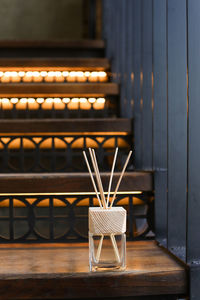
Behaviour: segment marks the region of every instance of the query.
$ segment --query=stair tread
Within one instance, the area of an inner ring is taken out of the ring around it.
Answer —
[[[186,268],[177,261],[153,241],[137,241],[135,242],[127,242],[127,267],[125,271],[121,272],[89,272],[88,263],[88,243],[76,244],[30,244],[0,245],[1,260],[0,263],[0,281],[1,297],[7,299],[17,299],[21,298],[36,299],[40,294],[40,299],[48,295],[48,299],[53,299],[57,298],[62,299],[100,297],[101,294],[105,297],[119,297],[148,295],[183,294],[187,294],[187,273]]]
[[[1,173],[0,176],[0,194],[21,193],[36,193],[40,194],[47,193],[89,193],[94,191],[91,181],[89,173],[85,172],[80,173],[17,173],[13,174]],[[119,192],[146,191],[153,191],[153,173],[149,171],[135,171],[133,172],[126,172],[120,185]],[[103,185],[106,191],[110,177],[110,173],[106,172],[101,172],[101,176]],[[120,174],[119,172],[115,172],[113,179],[113,185],[111,185],[115,187]]]
[[[0,47],[3,48],[68,48],[72,49],[76,48],[81,49],[93,49],[91,48],[103,49],[105,46],[105,42],[102,40],[83,39],[77,40],[58,40],[54,39],[56,40],[30,40],[32,41],[24,40],[1,40],[0,43]]]
[[[6,84],[0,84],[0,97],[4,96],[11,97],[14,95],[16,97],[24,97],[28,96],[33,97],[47,97],[51,96],[54,97],[58,97],[63,95],[68,96],[78,96],[82,97],[93,96],[115,95],[119,95],[119,88],[118,84],[114,83],[29,83],[21,83],[17,84],[11,83]]]
[[[87,133],[99,132],[103,133],[109,132],[112,134],[113,132],[118,133],[123,133],[127,134],[131,133],[132,125],[132,119],[114,118],[109,118],[81,119],[75,118],[77,119],[10,119],[1,119],[0,133],[52,133],[52,132],[57,133],[72,133],[76,132]]]
[[[0,58],[0,69],[2,70],[6,69],[7,70],[13,69],[14,70],[44,70],[48,69],[55,70],[72,70],[70,69],[77,70],[96,70],[96,71],[109,69],[108,68],[110,67],[109,60],[106,58],[72,58],[69,57],[65,58],[37,58],[33,57],[35,58]]]

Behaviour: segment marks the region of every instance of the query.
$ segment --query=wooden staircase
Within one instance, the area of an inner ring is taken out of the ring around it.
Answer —
[[[5,42],[1,44],[0,53],[0,102],[1,106],[0,147],[0,222],[7,224],[9,229],[0,229],[0,241],[7,244],[17,255],[21,255],[14,243],[59,242],[67,242],[67,234],[71,242],[75,237],[80,241],[85,241],[80,228],[74,230],[71,226],[67,233],[55,236],[54,221],[59,219],[62,228],[67,217],[73,225],[77,220],[87,220],[88,205],[95,205],[95,198],[89,176],[82,155],[82,150],[91,147],[95,147],[102,174],[103,184],[106,189],[115,147],[119,147],[119,153],[114,180],[115,184],[129,149],[133,148],[133,120],[120,118],[118,98],[121,88],[111,80],[110,63],[104,56],[104,43],[100,41],[82,41],[61,43],[54,41],[52,42]],[[82,296],[78,293],[67,292],[71,287],[65,284],[71,276],[75,278],[71,285],[83,284],[83,277],[86,275],[88,288],[94,292],[96,286],[104,289],[104,297],[111,297],[106,281],[113,285],[112,275],[117,278],[119,289],[114,290],[114,296],[123,296],[117,292],[121,289],[125,290],[128,285],[126,296],[138,296],[163,294],[178,295],[186,293],[187,287],[185,283],[186,270],[171,258],[167,260],[166,255],[155,243],[147,242],[147,251],[142,248],[146,245],[135,242],[139,250],[144,251],[139,260],[140,265],[143,261],[143,254],[148,256],[148,249],[161,256],[160,264],[165,261],[160,274],[157,264],[152,276],[148,266],[141,270],[142,276],[134,274],[134,270],[120,275],[110,274],[107,279],[106,274],[101,275],[102,285],[96,285],[98,274],[89,274],[84,267],[79,268],[76,264],[69,270],[63,268],[65,275],[58,269],[50,275],[49,270],[41,276],[39,294],[23,291],[23,282],[26,281],[30,290],[28,277],[32,278],[40,272],[36,265],[37,272],[31,272],[25,264],[21,270],[13,273],[18,283],[14,283],[12,276],[0,272],[0,286],[3,293],[0,299],[54,299],[66,299]],[[132,157],[120,188],[121,194],[115,204],[124,205],[128,211],[128,225],[130,229],[128,239],[136,239],[141,236],[151,240],[153,236],[153,225],[149,227],[145,224],[151,223],[153,187],[153,173],[134,170],[134,157]],[[79,251],[81,244],[70,247],[60,244],[57,249],[59,254],[64,248],[70,254],[73,248]],[[45,289],[49,288],[56,276],[60,286],[67,286],[60,294],[57,281],[48,294]],[[37,221],[45,228],[47,220],[49,232],[38,233]],[[18,296],[6,292],[9,279]],[[130,241],[128,253],[132,268],[136,267],[131,258],[132,245]],[[161,283],[169,279],[174,284],[169,288]],[[132,279],[137,281],[135,292],[130,286]],[[83,260],[86,265],[86,248],[83,248]],[[54,252],[54,246],[49,246],[49,255]],[[26,251],[33,246],[24,247],[24,256],[28,255]],[[1,257],[6,254],[3,246],[0,250]],[[137,236],[137,226],[144,228]],[[80,223],[82,227],[87,229],[87,223]],[[40,255],[32,249],[34,257]],[[83,297],[88,297],[87,292],[83,292]],[[17,228],[16,222],[23,222]],[[76,217],[76,205],[79,209]],[[103,297],[96,292],[96,297]],[[35,278],[33,283],[39,285]],[[104,78],[98,72],[103,72]],[[61,216],[55,216],[57,211]],[[151,290],[151,280],[154,286]],[[134,215],[137,220],[132,221]],[[148,285],[144,282],[148,278]],[[68,212],[64,215],[66,207]],[[140,223],[144,219],[146,223]]]

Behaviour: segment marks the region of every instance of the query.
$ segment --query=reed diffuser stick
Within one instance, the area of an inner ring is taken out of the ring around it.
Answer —
[[[99,188],[101,198],[101,202],[103,206],[104,209],[106,209],[106,207],[102,200],[103,198],[103,193],[101,189],[100,190],[100,185],[99,176],[95,161],[94,160],[93,154],[90,148],[89,147],[89,151],[92,163],[96,178],[98,188]]]
[[[100,200],[96,186],[91,170],[87,157],[86,153],[85,152],[84,150],[83,153],[87,167],[90,175],[93,186],[98,200],[100,207],[102,208],[101,200]]]
[[[107,202],[106,204],[108,208],[109,205],[109,201],[111,188],[113,176],[115,165],[118,152],[118,148],[116,148],[114,157],[112,166],[111,173],[110,177],[108,191]]]
[[[93,155],[94,163],[96,167],[98,179],[99,184],[99,188],[102,199],[101,200],[103,204],[103,207],[107,209],[105,197],[102,183],[99,170],[97,161],[96,156],[94,149],[90,150],[92,149],[89,149]]]
[[[114,193],[110,206],[110,208],[111,208],[113,204],[117,193],[121,182],[123,176],[128,163],[131,155],[132,153],[132,151],[130,151],[125,163],[119,179]]]
[[[99,262],[101,253],[102,245],[104,237],[104,236],[102,233],[100,241],[98,246],[97,253],[96,257],[97,263]]]

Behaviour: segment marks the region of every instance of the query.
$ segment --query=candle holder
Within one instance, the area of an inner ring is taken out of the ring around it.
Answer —
[[[109,209],[104,209],[97,207],[89,208],[89,263],[90,271],[119,270],[125,269],[126,259],[126,210],[122,207],[113,207]]]
[[[100,207],[95,207],[89,208],[89,263],[90,271],[105,270],[117,270],[125,268],[126,238],[125,232],[126,230],[126,210],[122,207],[112,207],[120,185],[123,176],[131,155],[133,151],[130,151],[125,163],[122,171],[117,183],[112,199],[110,201],[111,188],[114,170],[118,151],[118,148],[116,148],[112,166],[108,189],[108,194],[106,199],[97,162],[95,151],[89,148],[90,155],[96,178],[98,189],[99,187],[99,192],[98,192],[94,178],[85,151],[83,153],[91,179]]]

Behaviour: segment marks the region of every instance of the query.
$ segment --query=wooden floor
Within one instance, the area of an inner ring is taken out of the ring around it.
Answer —
[[[97,272],[93,273],[89,272],[88,261],[88,244],[48,244],[24,245],[20,244],[16,245],[0,245],[0,299],[4,300],[9,299],[63,299],[82,298],[121,297],[145,295],[172,294],[185,294],[187,290],[186,270],[163,250],[157,246],[155,242],[151,241],[143,242],[127,242],[127,267],[125,271],[119,272]]]

